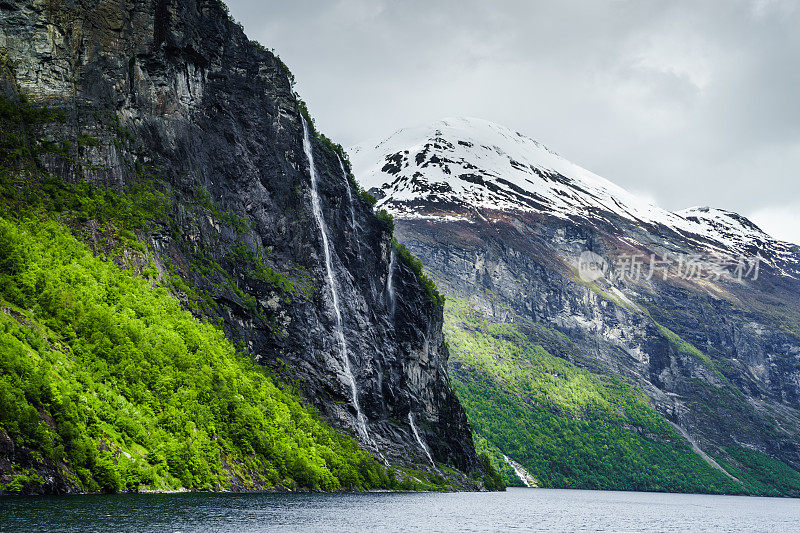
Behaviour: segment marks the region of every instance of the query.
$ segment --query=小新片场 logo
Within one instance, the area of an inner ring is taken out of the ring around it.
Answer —
[[[609,266],[607,260],[595,252],[589,251],[583,251],[580,256],[578,262],[578,273],[581,280],[588,283],[595,281],[605,276]]]

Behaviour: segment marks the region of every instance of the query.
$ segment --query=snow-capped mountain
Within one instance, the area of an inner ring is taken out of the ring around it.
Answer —
[[[397,218],[471,218],[477,213],[487,211],[505,211],[542,214],[562,219],[613,223],[620,219],[649,228],[659,234],[674,233],[676,237],[708,252],[729,255],[761,254],[765,261],[787,274],[797,275],[798,246],[773,239],[747,219],[735,213],[709,208],[693,208],[677,212],[671,212],[646,202],[608,180],[572,163],[531,138],[489,121],[472,118],[447,118],[425,126],[400,130],[379,142],[361,144],[348,150],[354,171],[364,187],[378,198],[377,208],[385,208]]]
[[[542,211],[561,217],[584,216],[593,211],[615,212],[632,219],[680,224],[680,218],[644,202],[607,180],[572,163],[530,138],[494,123],[475,118],[449,118],[421,127],[401,130],[374,145],[364,144],[351,148],[350,155],[354,170],[366,189],[379,189],[379,207],[385,207],[399,216],[422,216],[407,205],[423,199],[429,202],[433,214],[438,203],[446,211],[456,206],[503,210]]]
[[[728,211],[700,206],[673,213],[644,201],[607,180],[572,163],[528,137],[484,120],[445,119],[424,127],[401,130],[383,140],[354,147],[349,154],[356,178],[378,198],[377,209],[386,209],[395,216],[395,237],[419,258],[453,307],[444,306],[446,314],[459,305],[475,310],[465,322],[455,310],[450,322],[472,339],[475,317],[500,323],[520,325],[529,342],[602,376],[616,376],[647,394],[649,404],[677,430],[675,439],[685,438],[715,470],[723,468],[709,457],[724,457],[732,445],[754,450],[800,469],[800,247],[774,239],[744,217]],[[451,364],[451,372],[465,382],[482,383],[487,377],[471,365],[471,354]],[[518,460],[507,446],[517,437],[489,423],[485,437],[512,459]],[[537,398],[520,402],[520,409],[542,409]],[[482,358],[489,349],[482,341],[470,345]],[[520,447],[535,448],[531,442],[519,442]]]

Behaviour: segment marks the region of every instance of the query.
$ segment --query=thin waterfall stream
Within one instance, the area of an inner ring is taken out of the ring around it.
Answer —
[[[349,382],[352,395],[352,403],[356,411],[357,429],[363,438],[375,446],[367,431],[366,420],[361,409],[358,397],[358,390],[356,381],[352,372],[346,341],[344,336],[342,315],[339,304],[339,295],[332,264],[332,256],[327,224],[324,219],[317,187],[317,176],[310,139],[308,125],[303,117],[303,129],[304,133],[303,144],[305,154],[309,164],[309,171],[311,182],[312,204],[312,210],[321,232],[328,284],[331,292],[335,316],[335,332],[340,348],[345,375]]]
[[[425,453],[426,456],[431,465],[435,467],[435,464],[429,451],[428,448],[422,440],[415,425],[412,413],[409,410],[408,417],[409,423],[413,433],[418,443]]]
[[[343,164],[341,157],[337,156],[341,172],[345,181],[346,189],[348,197],[351,222],[351,228],[355,236],[356,230],[359,225],[356,221],[354,205],[354,201],[348,176]],[[356,238],[356,244],[360,252],[360,241]]]
[[[394,316],[396,304],[394,288],[393,283],[393,279],[396,261],[396,254],[393,247],[390,253],[390,258],[388,274],[387,279],[387,293],[389,298],[390,310],[392,317]]]
[[[523,483],[527,487],[536,487],[537,485],[535,480],[531,474],[526,470],[520,464],[504,454],[502,454],[504,459],[512,468],[517,476]]]

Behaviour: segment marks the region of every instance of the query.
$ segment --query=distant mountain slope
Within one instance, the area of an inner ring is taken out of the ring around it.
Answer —
[[[599,377],[620,378],[645,392],[650,406],[670,423],[686,448],[699,450],[705,462],[735,479],[743,492],[795,494],[797,490],[764,473],[800,469],[800,247],[772,238],[741,215],[711,208],[695,208],[672,213],[642,201],[612,183],[573,164],[529,138],[498,125],[475,119],[446,119],[424,127],[402,130],[382,141],[362,144],[349,151],[356,175],[395,218],[396,234],[421,260],[451,301],[446,308],[449,335],[474,334],[475,326],[464,322],[452,302],[461,301],[487,324],[513,324],[526,341]],[[490,374],[469,344],[452,342],[451,367],[475,427],[488,427],[487,413],[474,410],[490,381],[501,391],[517,390]],[[482,434],[490,451],[505,454],[546,479],[561,479],[520,449],[542,437],[536,433],[520,434],[510,421],[504,434],[494,413],[491,430]],[[624,476],[598,484],[578,475],[553,485],[627,488]],[[569,413],[551,404],[544,409],[565,421],[591,418],[585,406]],[[492,354],[496,364],[517,366],[521,363],[499,350]],[[652,472],[646,483],[665,486],[669,475]],[[524,391],[515,397],[523,413],[532,406]],[[577,441],[566,440],[564,446],[577,446]],[[495,335],[494,347],[504,339]]]
[[[612,183],[566,160],[537,142],[507,128],[479,119],[451,118],[423,127],[400,131],[374,145],[359,145],[350,150],[352,164],[365,188],[378,188],[381,193],[378,206],[390,206],[399,213],[405,204],[424,199],[431,204],[431,214],[434,205],[526,211],[542,211],[561,216],[589,216],[593,210],[614,213],[634,219],[679,224],[680,218],[643,202]],[[420,215],[419,210],[409,210],[408,216]]]

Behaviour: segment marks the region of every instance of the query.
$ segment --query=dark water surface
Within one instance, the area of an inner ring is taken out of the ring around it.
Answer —
[[[800,532],[800,500],[771,498],[539,489],[510,489],[505,493],[445,493],[293,494],[157,494],[28,498],[0,497],[0,531],[136,532],[255,531],[464,531],[681,531],[723,531]]]

